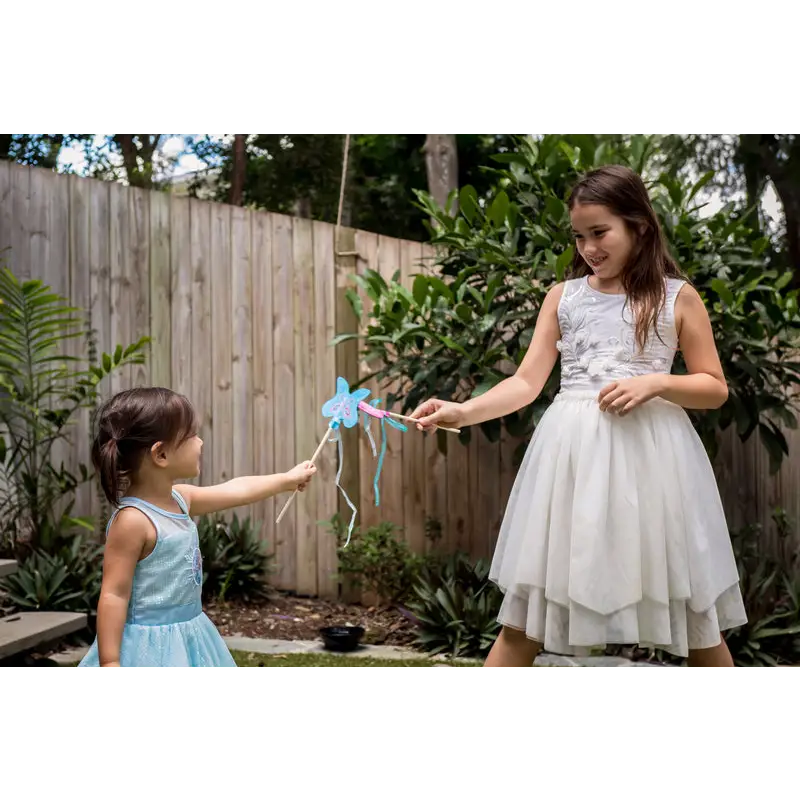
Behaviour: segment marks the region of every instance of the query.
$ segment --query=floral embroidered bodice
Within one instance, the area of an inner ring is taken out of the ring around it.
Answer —
[[[565,282],[558,310],[561,339],[557,345],[561,355],[561,390],[599,390],[612,381],[648,374],[670,372],[678,345],[678,340],[674,319],[674,303],[684,282],[677,279],[667,279],[665,304],[658,318],[658,336],[651,332],[643,351],[636,342],[633,315],[625,294],[609,294],[597,291],[590,286],[586,277]]]

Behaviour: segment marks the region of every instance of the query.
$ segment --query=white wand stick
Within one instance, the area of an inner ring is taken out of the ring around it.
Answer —
[[[406,420],[412,423],[417,424],[418,420],[411,417],[394,412],[385,412],[390,416],[401,419]],[[452,428],[436,425],[435,427],[444,431],[458,434],[462,431],[460,429]]]
[[[333,423],[332,421],[311,459],[311,464],[315,463],[324,446],[333,427]],[[296,488],[294,492],[290,497],[279,514],[276,520],[276,524],[280,523],[280,522],[293,501],[295,496],[299,492]]]

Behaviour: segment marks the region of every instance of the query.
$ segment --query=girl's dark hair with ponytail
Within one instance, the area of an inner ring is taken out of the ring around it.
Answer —
[[[197,424],[195,411],[189,401],[183,396],[165,388],[136,388],[116,394],[99,409],[96,419],[96,431],[92,448],[92,462],[98,474],[104,494],[112,505],[117,506],[124,490],[139,467],[145,454],[158,442],[178,446],[196,434]]]

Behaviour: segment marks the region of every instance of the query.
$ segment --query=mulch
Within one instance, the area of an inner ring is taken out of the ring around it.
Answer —
[[[363,643],[407,646],[413,643],[415,626],[398,608],[367,606],[276,593],[263,600],[246,602],[233,601],[220,603],[214,600],[204,603],[204,610],[223,636],[236,636],[290,640],[319,640],[319,628],[333,625],[359,625],[365,628]]]

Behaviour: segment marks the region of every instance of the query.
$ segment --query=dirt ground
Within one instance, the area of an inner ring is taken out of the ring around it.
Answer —
[[[223,636],[238,636],[294,640],[298,639],[313,640],[319,638],[319,628],[331,625],[348,624],[359,625],[365,628],[364,644],[410,645],[414,639],[414,624],[397,609],[381,607],[369,607],[314,598],[301,598],[289,595],[277,594],[262,601],[246,603],[219,603],[213,600],[205,605],[204,610]]]

